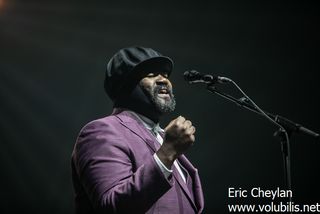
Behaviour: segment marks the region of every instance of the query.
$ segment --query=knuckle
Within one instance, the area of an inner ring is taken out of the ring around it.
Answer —
[[[181,126],[180,129],[181,132],[186,133],[187,132],[187,128],[185,126]]]

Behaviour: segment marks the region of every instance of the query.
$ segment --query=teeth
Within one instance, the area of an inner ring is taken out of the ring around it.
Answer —
[[[166,94],[167,94],[167,90],[163,89],[162,88],[159,92],[159,93]]]

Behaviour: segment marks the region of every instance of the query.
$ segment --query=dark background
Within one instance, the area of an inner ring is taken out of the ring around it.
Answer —
[[[26,213],[72,213],[73,198],[70,170],[70,155],[78,132],[85,123],[110,113],[113,105],[103,92],[103,79],[107,60],[120,48],[135,45],[150,46],[175,60],[175,68],[172,79],[177,100],[177,110],[162,121],[162,127],[178,115],[183,115],[192,121],[197,129],[197,142],[187,155],[198,169],[201,176],[205,197],[205,213],[227,213],[227,203],[239,203],[227,197],[228,187],[243,188],[261,187],[267,189],[284,188],[282,159],[279,141],[271,135],[277,129],[269,121],[211,94],[201,85],[189,85],[182,79],[182,73],[188,69],[230,77],[239,84],[256,103],[266,110],[282,115],[319,132],[319,60],[320,54],[319,7],[308,1],[232,1],[71,1],[20,1],[0,0],[0,174],[0,213],[15,213],[22,210]],[[291,140],[293,193],[295,203],[315,203],[320,201],[319,168],[320,159],[319,155],[320,143],[308,136],[294,135]],[[260,200],[245,199],[242,203],[256,203]],[[231,86],[224,86],[228,92],[236,92]]]

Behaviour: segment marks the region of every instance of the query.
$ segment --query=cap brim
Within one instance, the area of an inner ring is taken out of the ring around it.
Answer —
[[[163,56],[159,56],[157,57],[153,57],[141,62],[134,67],[132,71],[132,74],[140,79],[142,78],[149,73],[154,73],[152,72],[159,73],[167,73],[169,77],[171,73],[174,65],[172,60],[168,57]]]

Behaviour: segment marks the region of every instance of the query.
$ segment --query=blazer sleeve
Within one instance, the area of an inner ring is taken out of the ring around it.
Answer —
[[[105,213],[129,213],[133,210],[137,213],[144,213],[165,193],[173,186],[173,179],[166,179],[154,159],[152,155],[146,156],[144,164],[139,167],[134,171],[131,159],[133,154],[128,145],[128,139],[126,139],[119,128],[107,123],[100,121],[94,121],[85,126],[79,134],[74,150],[73,160],[75,168],[81,182],[95,209]]]

